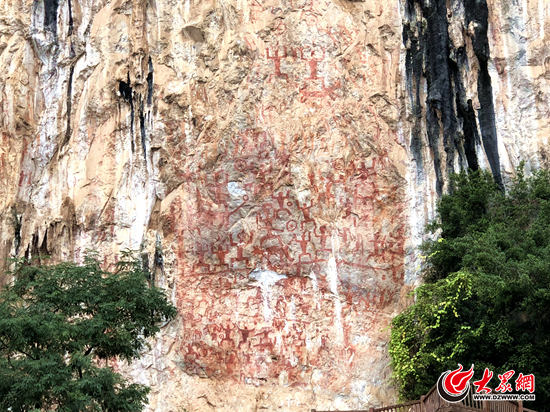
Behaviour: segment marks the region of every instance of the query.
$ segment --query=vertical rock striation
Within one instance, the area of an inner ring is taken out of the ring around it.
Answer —
[[[523,0],[519,17],[512,0],[395,1],[384,5],[375,0],[218,0],[66,0],[4,0],[0,8],[0,254],[81,260],[88,248],[97,249],[110,266],[119,250],[128,247],[138,250],[152,282],[165,288],[181,315],[165,327],[144,358],[132,366],[117,365],[131,377],[152,386],[150,410],[223,410],[360,408],[394,401],[386,344],[390,318],[406,304],[406,293],[418,280],[415,247],[452,170],[490,168],[498,181],[509,179],[521,157],[530,169],[547,163],[549,55],[545,41],[550,11],[543,1]]]
[[[496,131],[491,78],[488,71],[489,47],[487,34],[489,21],[486,1],[455,0],[450,3],[445,0],[426,1],[422,0],[407,0],[405,7],[406,18],[403,31],[403,39],[406,49],[407,88],[414,119],[411,149],[419,169],[423,169],[425,160],[434,167],[437,194],[441,195],[447,176],[458,168],[469,168],[475,170],[479,168],[478,156],[486,157],[496,181],[502,184]],[[477,78],[477,87],[473,90],[466,90],[472,76]],[[477,98],[479,107],[477,114],[473,107],[472,98]],[[422,91],[424,86],[428,90],[424,100]]]

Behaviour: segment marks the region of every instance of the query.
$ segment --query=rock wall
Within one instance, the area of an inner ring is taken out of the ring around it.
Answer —
[[[109,266],[122,248],[136,248],[159,286],[166,288],[181,315],[167,326],[140,362],[117,366],[138,381],[152,386],[150,410],[165,411],[348,408],[368,407],[394,401],[386,344],[390,319],[406,304],[406,294],[418,280],[415,250],[439,194],[445,191],[449,172],[465,167],[491,169],[498,181],[506,182],[521,158],[529,169],[547,164],[549,65],[550,6],[543,0],[358,1],[342,0],[3,0],[0,4],[0,254],[81,260],[89,247],[99,251]]]

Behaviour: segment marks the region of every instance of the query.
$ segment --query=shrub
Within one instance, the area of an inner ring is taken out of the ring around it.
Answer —
[[[14,281],[0,292],[0,409],[14,412],[34,410],[85,411],[141,411],[146,403],[148,390],[145,386],[127,382],[122,376],[100,362],[119,358],[128,361],[138,358],[145,347],[147,338],[154,336],[159,330],[159,323],[173,318],[176,312],[160,289],[148,285],[140,262],[125,251],[114,272],[104,271],[95,257],[88,257],[83,265],[64,263],[53,265],[33,265],[21,260],[15,262],[15,269],[9,274]]]

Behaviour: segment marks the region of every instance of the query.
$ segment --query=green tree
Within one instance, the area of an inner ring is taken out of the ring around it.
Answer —
[[[393,320],[390,344],[390,352],[395,376],[402,398],[411,399],[417,398],[433,386],[441,372],[456,368],[457,362],[466,365],[475,364],[475,379],[480,378],[484,368],[488,367],[496,373],[490,385],[498,386],[497,374],[512,369],[516,371],[515,379],[520,372],[535,374],[537,400],[532,406],[544,411],[550,400],[550,280],[550,173],[542,169],[526,179],[520,167],[516,178],[505,193],[493,182],[491,176],[484,172],[462,173],[453,177],[450,194],[443,196],[438,206],[436,222],[429,226],[429,231],[440,235],[436,240],[426,242],[422,247],[426,256],[425,283],[415,290],[415,303]]]
[[[87,257],[83,265],[64,263],[53,265],[34,265],[20,260],[15,262],[15,269],[8,274],[13,281],[0,292],[0,409],[14,412],[46,410],[69,411],[140,411],[146,403],[148,390],[146,386],[130,383],[106,365],[108,360],[119,359],[130,361],[139,357],[141,351],[147,346],[146,340],[158,332],[160,323],[172,319],[176,313],[175,308],[168,302],[160,289],[149,286],[140,262],[125,251],[113,272],[104,271],[95,257]]]

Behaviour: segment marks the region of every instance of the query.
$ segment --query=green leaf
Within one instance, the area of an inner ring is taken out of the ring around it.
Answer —
[[[100,366],[98,361],[119,358],[130,361],[139,357],[147,343],[146,339],[154,336],[159,330],[159,323],[172,319],[177,311],[167,300],[162,290],[149,286],[140,261],[129,252],[125,252],[114,273],[103,270],[96,255],[88,254],[83,265],[66,262],[55,265],[33,265],[23,260],[16,261],[14,270],[8,274],[15,280],[0,292],[0,410],[23,411],[48,409],[55,407],[60,411],[138,411],[143,409],[147,399],[148,388],[128,382],[108,367]]]

